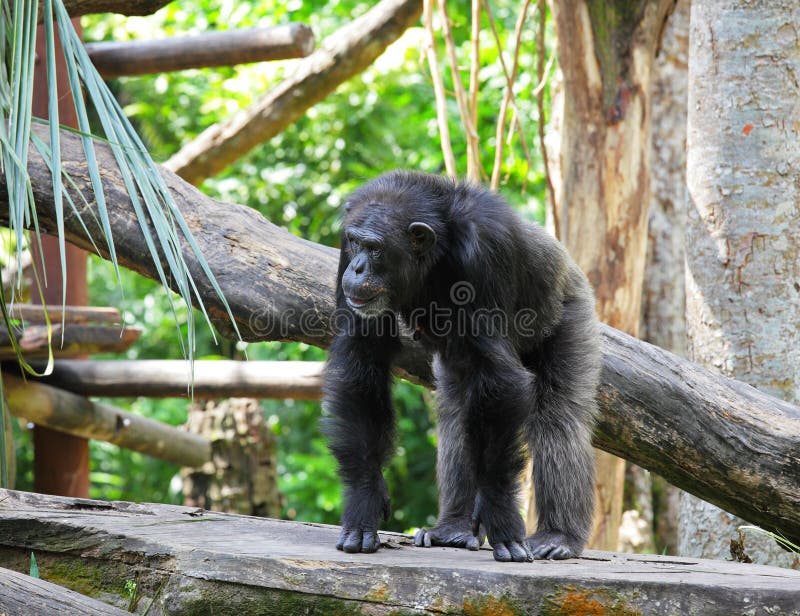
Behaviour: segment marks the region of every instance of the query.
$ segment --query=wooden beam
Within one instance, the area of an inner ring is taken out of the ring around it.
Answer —
[[[151,419],[130,413],[104,403],[93,402],[81,396],[46,385],[32,382],[4,373],[3,385],[10,413],[55,430],[90,439],[102,440],[182,466],[200,466],[210,458],[211,450],[209,442],[203,438]]]
[[[184,397],[188,396],[189,362],[181,360],[56,360],[52,374],[36,380],[83,396],[102,396]],[[315,400],[321,397],[323,362],[283,361],[254,361],[212,360],[194,362],[194,376],[193,389],[195,398],[225,398],[229,397],[280,398]]]
[[[308,109],[331,93],[342,83],[365,70],[393,42],[409,27],[417,21],[423,4],[418,0],[382,0],[362,15],[327,38],[315,53],[295,65],[293,73],[248,109],[207,129],[168,160],[165,166],[195,185],[219,172],[257,145],[266,142],[304,114]]]
[[[0,568],[0,614],[28,614],[32,615],[59,614],[79,614],[83,616],[130,616],[130,612],[107,604],[50,582],[4,568]]]
[[[596,445],[668,478],[672,483],[751,521],[800,541],[800,457],[796,454],[800,435],[800,408],[709,371],[606,326],[602,328],[604,351],[599,402],[601,414],[595,433]],[[338,251],[299,238],[272,224],[250,207],[219,203],[166,171],[164,178],[231,306],[243,337],[250,340],[295,340],[326,348],[330,342]],[[105,144],[96,143],[97,157],[107,191],[110,221],[120,263],[153,279],[157,277],[113,156]],[[93,237],[103,237],[94,219],[87,214],[95,208],[79,136],[62,132],[63,168],[84,192],[91,205],[83,219]],[[46,165],[33,149],[28,159],[39,223],[55,229],[52,182]],[[183,254],[216,328],[230,334],[226,313],[189,250]],[[420,382],[431,383],[430,359],[422,347],[405,336],[398,369]],[[90,248],[79,219],[65,211],[65,232],[69,241]],[[7,192],[0,176],[0,218],[8,215]]]
[[[95,596],[118,596],[127,580],[136,579],[144,607],[154,598],[152,613],[189,614],[451,614],[701,614],[705,616],[728,616],[736,614],[799,616],[800,571],[732,562],[588,551],[582,558],[559,562],[505,563],[493,561],[490,549],[471,551],[448,548],[414,548],[410,536],[381,532],[385,548],[374,554],[348,554],[334,549],[339,527],[242,516],[171,505],[92,501],[0,490],[0,566],[25,569],[19,555],[34,550],[43,575],[56,571],[59,582]]]
[[[118,309],[111,307],[74,306],[48,305],[44,307],[38,304],[11,304],[7,306],[9,314],[12,318],[39,324],[45,323],[45,310],[52,324],[58,324],[62,322],[70,324],[105,323],[117,324],[122,322],[121,314]]]
[[[191,36],[174,37],[156,40],[88,43],[86,49],[92,62],[104,78],[177,71],[195,68],[222,66],[305,57],[313,51],[315,43],[313,33],[309,27],[301,23],[290,23],[285,25],[237,30],[214,31]]]
[[[55,356],[64,357],[95,353],[122,352],[128,349],[137,341],[141,334],[141,329],[131,327],[72,324],[65,326],[62,338],[62,326],[58,323],[52,323],[51,328],[52,349]],[[48,331],[46,325],[29,325],[22,329],[15,328],[18,342],[26,359],[44,358],[48,357]],[[8,330],[0,326],[0,360],[16,359],[16,356],[12,347]]]

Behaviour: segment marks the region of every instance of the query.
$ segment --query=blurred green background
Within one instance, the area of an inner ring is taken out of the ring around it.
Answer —
[[[334,246],[338,245],[339,206],[353,187],[387,170],[400,167],[443,173],[432,86],[421,45],[423,28],[412,28],[363,74],[351,80],[278,136],[247,154],[217,177],[207,180],[200,188],[215,198],[249,205],[289,231],[310,240]],[[249,106],[291,72],[295,60],[119,79],[109,83],[157,161],[163,161],[209,126]],[[148,17],[92,16],[82,19],[85,41],[142,39],[301,21],[311,26],[319,42],[369,7],[370,3],[343,0],[271,2],[259,1],[181,0]],[[263,410],[278,439],[279,485],[286,498],[285,517],[315,522],[338,523],[340,494],[335,465],[318,430],[320,404],[300,401],[264,400]],[[436,513],[434,406],[431,393],[403,381],[395,384],[394,399],[399,422],[396,454],[386,474],[393,502],[393,519],[384,527],[401,531],[434,522]],[[181,358],[181,348],[164,288],[131,272],[123,271],[121,288],[109,264],[93,257],[89,263],[90,304],[118,306],[127,322],[145,330],[140,340],[127,353],[127,358]],[[501,191],[526,218],[542,221],[545,180],[536,142],[537,112],[531,91],[536,84],[535,28],[530,18],[523,35],[519,77],[515,89],[521,123],[533,158],[529,169],[516,134],[505,152]],[[96,498],[180,503],[177,467],[104,442],[91,442],[91,496]],[[495,123],[505,83],[493,37],[485,22],[481,42],[479,129],[484,169],[490,174],[495,144]],[[241,358],[245,349],[249,359],[324,360],[325,352],[303,344],[214,342],[199,317],[197,358]],[[116,405],[173,425],[185,422],[187,400],[109,399]],[[469,3],[450,3],[452,25],[464,68],[469,66]],[[15,434],[18,450],[18,489],[32,489],[32,449],[29,431],[17,424]],[[508,59],[519,3],[504,0],[490,3]],[[449,99],[451,133],[460,173],[466,172],[464,141],[455,100]],[[452,93],[449,68],[441,66],[446,85]],[[178,315],[185,328],[186,309]]]

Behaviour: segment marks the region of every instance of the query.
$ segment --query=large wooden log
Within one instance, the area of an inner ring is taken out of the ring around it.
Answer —
[[[381,532],[387,548],[373,554],[346,554],[335,549],[338,527],[232,515],[179,506],[95,501],[0,490],[0,566],[25,572],[31,550],[36,556],[42,577],[124,605],[119,593],[127,580],[136,579],[142,607],[154,600],[148,614],[443,614],[621,614],[730,616],[734,614],[800,616],[800,571],[729,562],[589,551],[580,559],[526,563],[495,563],[488,549],[472,552],[450,548],[414,548],[408,536]]]
[[[173,37],[164,39],[137,41],[87,43],[86,48],[90,58],[97,69],[104,78],[183,70],[193,68],[225,66],[247,63],[305,57],[314,50],[314,36],[310,28],[301,22],[270,27],[214,31],[192,36]]]
[[[51,374],[36,380],[83,396],[102,396],[187,397],[190,378],[188,361],[179,360],[57,360]],[[323,362],[297,361],[256,361],[211,360],[195,361],[192,385],[195,398],[225,398],[229,397],[319,399],[321,394]]]
[[[164,165],[191,183],[197,184],[221,171],[258,144],[266,142],[304,114],[312,106],[323,99],[345,81],[364,71],[393,42],[409,27],[416,22],[421,12],[422,4],[419,0],[382,0],[364,14],[325,39],[313,54],[297,64],[293,73],[248,109],[207,129],[168,160]]]
[[[738,382],[714,374],[680,358],[610,328],[603,327],[604,359],[600,397],[601,417],[595,433],[596,445],[664,476],[676,485],[747,519],[800,541],[800,409]],[[270,223],[251,208],[214,201],[166,170],[163,176],[229,301],[243,337],[249,340],[296,340],[326,348],[331,339],[330,329],[338,251],[303,240]],[[110,151],[98,142],[97,153],[109,205],[109,213],[120,264],[157,279],[154,265],[142,257],[149,253]],[[31,151],[29,166],[40,225],[55,228],[51,178],[38,153]],[[62,135],[63,166],[94,208],[89,180],[79,139],[66,131]],[[420,382],[430,383],[429,358],[420,346],[405,337],[403,354],[397,363],[401,371]],[[184,255],[217,328],[230,333],[227,315],[188,249]],[[65,226],[68,240],[84,248],[92,248],[73,212],[66,211]],[[86,205],[83,220],[96,238],[102,236]],[[7,193],[0,178],[0,218],[7,215]],[[75,194],[75,204],[83,204]]]
[[[0,614],[11,615],[43,616],[62,613],[67,614],[79,614],[83,616],[123,616],[131,614],[124,610],[91,598],[44,580],[35,578],[9,569],[0,568]]]
[[[64,0],[64,4],[68,14],[72,17],[96,13],[111,12],[129,16],[138,15],[147,15],[155,12],[162,7],[169,3],[170,0]],[[39,15],[42,16],[42,0],[39,0]]]
[[[102,440],[183,466],[200,466],[211,458],[211,444],[203,437],[183,431],[158,421],[127,412],[104,403],[94,402],[75,394],[42,384],[23,380],[4,372],[2,376],[4,393],[11,414],[60,431],[90,439]]]

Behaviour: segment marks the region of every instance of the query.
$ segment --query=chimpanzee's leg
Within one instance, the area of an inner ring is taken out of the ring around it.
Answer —
[[[532,407],[533,376],[521,363],[518,356],[507,340],[499,338],[485,338],[464,354],[447,362],[444,366],[445,381],[450,385],[442,391],[445,405],[452,408],[460,408],[465,418],[465,437],[464,448],[474,470],[476,491],[472,520],[474,534],[478,534],[480,524],[484,527],[496,561],[532,561],[525,537],[525,528],[519,509],[519,482],[526,458],[526,432]]]
[[[377,532],[380,518],[387,519],[390,513],[389,497],[382,471],[391,453],[394,434],[394,415],[391,402],[390,383],[390,370],[391,360],[399,347],[395,341],[349,335],[339,335],[332,344],[325,373],[324,394],[324,409],[331,415],[323,419],[323,430],[329,441],[329,446],[339,464],[339,470],[344,486],[344,504],[341,533],[336,548],[349,552],[374,552],[381,546]]]
[[[580,554],[590,534],[594,507],[594,453],[591,447],[591,435],[596,408],[596,393],[600,356],[592,303],[585,301],[565,304],[563,318],[553,336],[546,341],[537,366],[536,405],[530,428],[530,445],[534,459],[533,470],[538,521],[537,532],[528,539],[534,558],[561,559],[575,557]]]
[[[437,479],[439,494],[439,514],[437,523],[433,528],[419,530],[415,536],[414,544],[419,547],[441,546],[460,547],[475,550],[479,549],[483,539],[472,532],[472,516],[477,488],[476,484],[475,471],[467,452],[465,427],[466,415],[457,404],[452,404],[456,397],[451,391],[459,385],[448,380],[438,361],[434,364],[437,386],[438,408],[438,418]]]

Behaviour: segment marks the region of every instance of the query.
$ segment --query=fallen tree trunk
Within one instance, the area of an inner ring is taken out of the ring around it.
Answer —
[[[415,23],[421,14],[422,4],[419,0],[383,0],[363,15],[325,39],[314,53],[297,64],[294,72],[249,108],[229,119],[208,128],[169,159],[164,165],[194,185],[219,172],[258,144],[266,142],[304,114],[308,109],[331,93],[342,83],[364,71],[393,42],[409,27]]]
[[[601,417],[595,432],[595,445],[667,477],[672,483],[752,522],[779,531],[790,538],[800,539],[800,409],[738,382],[714,374],[676,356],[605,326],[603,330],[604,358],[600,396]],[[326,348],[331,339],[330,325],[338,251],[300,239],[271,223],[249,207],[216,202],[165,170],[163,176],[232,308],[243,337],[249,340],[296,340]],[[97,148],[119,263],[156,280],[155,266],[142,256],[149,254],[110,150],[98,142]],[[62,135],[62,165],[88,199],[89,207],[75,193],[73,201],[84,210],[84,221],[95,238],[102,235],[89,210],[94,204],[79,137],[65,131]],[[51,177],[38,152],[31,151],[29,166],[40,225],[55,228]],[[183,253],[216,327],[231,332],[225,311],[188,249]],[[406,337],[398,368],[418,382],[430,383],[429,358],[421,347]],[[64,212],[67,240],[91,251],[91,245],[73,211]],[[8,216],[7,192],[0,178],[0,217]]]
[[[95,501],[0,490],[0,566],[25,571],[33,550],[44,578],[51,572],[59,583],[123,606],[127,600],[119,596],[129,579],[136,581],[140,607],[152,614],[570,614],[623,614],[728,616],[734,614],[800,616],[800,606],[797,602],[800,572],[772,567],[709,560],[587,551],[582,558],[562,562],[496,563],[487,547],[478,551],[412,547],[410,536],[381,532],[385,547],[376,554],[347,554],[334,548],[338,527],[235,515],[169,505]]]

